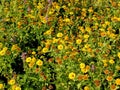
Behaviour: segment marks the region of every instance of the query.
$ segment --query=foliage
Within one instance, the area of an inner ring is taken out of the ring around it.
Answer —
[[[0,3],[0,90],[48,90],[46,89],[53,90],[116,90],[120,89],[120,42],[120,4],[119,0],[1,0]]]

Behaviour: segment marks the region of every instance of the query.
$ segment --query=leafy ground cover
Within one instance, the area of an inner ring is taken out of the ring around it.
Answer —
[[[0,0],[0,90],[120,90],[120,0]]]

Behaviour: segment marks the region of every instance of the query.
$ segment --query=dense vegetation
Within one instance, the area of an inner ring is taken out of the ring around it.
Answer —
[[[120,0],[0,0],[0,90],[62,90],[120,90]]]

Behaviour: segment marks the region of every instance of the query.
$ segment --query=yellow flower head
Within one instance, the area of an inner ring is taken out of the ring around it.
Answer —
[[[81,69],[85,68],[85,63],[80,63],[80,67]]]
[[[1,57],[2,56],[5,55],[8,48],[6,47],[4,47],[0,52]]]
[[[34,51],[31,53],[34,55],[37,53]]]
[[[120,60],[120,53],[119,51],[117,55],[119,58]]]
[[[12,85],[11,89],[12,87],[12,90],[16,90],[14,89],[18,86],[16,85]]]
[[[3,49],[4,51],[8,51],[6,50],[9,48],[5,47]]]
[[[37,9],[42,9],[43,8],[43,4],[42,3],[38,3]]]
[[[64,21],[68,23],[70,22],[70,19],[69,18],[65,18]]]
[[[76,44],[81,44],[82,40],[81,39],[77,39],[76,42]]]
[[[44,47],[42,50],[43,54],[44,53],[48,52],[48,48]]]
[[[116,65],[116,69],[120,71],[120,66],[118,65]]]
[[[33,58],[29,57],[27,59],[26,57],[26,62],[31,62],[31,59]]]
[[[91,32],[91,28],[90,27],[86,27],[85,29],[87,32]]]
[[[85,86],[84,89],[85,90],[90,90],[89,86]]]
[[[89,37],[89,35],[85,34],[84,37],[86,39],[90,38]]]
[[[116,62],[112,59],[110,60],[109,61],[110,64],[114,64]]]
[[[16,44],[12,46],[11,51],[16,51],[14,50],[19,51],[22,49]]]
[[[4,56],[6,52],[3,50],[0,51],[0,56]]]
[[[86,73],[89,71],[85,68],[81,68],[81,72]]]
[[[14,85],[15,83],[15,79],[12,79],[8,81],[9,86],[10,85]]]
[[[115,81],[116,85],[120,85],[120,78],[117,78]]]
[[[34,57],[32,57],[31,61],[34,62],[36,61],[36,58]]]
[[[58,33],[57,36],[58,37],[62,37],[64,35],[62,33]]]
[[[51,30],[47,30],[44,34],[45,35],[51,35],[52,31]]]
[[[70,74],[69,72],[69,79],[75,80],[74,79],[76,75],[75,74],[75,73],[71,72]]]
[[[63,45],[59,44],[61,45],[58,45],[58,49],[61,50],[63,49]]]
[[[3,89],[4,87],[4,85],[0,83],[0,89]]]
[[[83,47],[88,48],[90,47],[90,44],[84,44],[86,45]]]
[[[31,61],[28,65],[31,69],[33,66],[34,66],[35,62]]]
[[[21,87],[17,86],[16,86],[15,90],[21,90]]]
[[[113,77],[111,76],[107,76],[106,79],[108,81],[112,81]]]
[[[42,66],[43,65],[43,61],[39,59],[38,60],[36,63],[38,66]]]

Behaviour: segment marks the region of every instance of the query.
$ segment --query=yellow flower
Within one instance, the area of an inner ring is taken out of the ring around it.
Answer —
[[[65,18],[64,21],[68,23],[70,22],[70,19],[69,18]]]
[[[34,62],[36,61],[36,58],[34,57],[32,57],[31,61]]]
[[[84,89],[85,90],[90,90],[89,86],[85,86]]]
[[[91,6],[88,10],[88,12],[92,13],[93,11],[92,7]]]
[[[18,86],[16,85],[12,85],[11,89],[12,87],[12,90],[16,90],[14,89]]]
[[[21,50],[19,46],[16,44],[12,46],[11,51],[16,51],[14,50],[19,51]]]
[[[120,85],[120,78],[117,78],[115,81],[116,85]]]
[[[18,86],[14,89],[17,90],[21,90],[21,87]]]
[[[105,60],[102,60],[103,63],[107,63],[109,61]]]
[[[82,8],[82,11],[85,12],[86,12],[86,8]]]
[[[86,50],[85,46],[84,48],[83,46],[82,51],[85,52]]]
[[[11,79],[8,83],[8,84],[13,85],[15,84],[15,79]]]
[[[21,87],[16,85],[12,85],[12,90],[21,90]]]
[[[52,40],[53,43],[57,43],[59,40],[60,39],[53,38],[53,42]]]
[[[85,68],[87,72],[88,71],[90,70],[90,66],[88,65],[87,64]]]
[[[3,50],[1,50],[0,53],[1,56],[5,55],[6,52]]]
[[[105,22],[106,25],[110,25],[110,22],[108,21]]]
[[[119,58],[120,60],[120,53],[119,51],[117,55]]]
[[[81,39],[77,39],[76,42],[76,44],[81,44],[82,40]]]
[[[31,53],[34,55],[37,53],[34,51]]]
[[[106,63],[104,63],[104,67],[107,67],[109,65]]]
[[[57,36],[58,37],[62,37],[64,35],[62,33],[58,33]]]
[[[0,83],[0,89],[3,89],[4,87],[4,85]]]
[[[85,63],[80,63],[80,67],[81,69],[85,68]]]
[[[31,57],[27,57],[26,60],[26,62],[31,62]]]
[[[75,13],[71,11],[69,14],[72,15]]]
[[[81,72],[86,73],[89,71],[85,68],[81,68]]]
[[[6,47],[4,47],[3,50],[6,51],[9,49]]]
[[[120,66],[118,65],[116,65],[116,69],[120,71]]]
[[[46,23],[47,23],[46,17],[42,16],[40,16],[41,22],[45,24]]]
[[[0,52],[1,57],[2,56],[5,55],[8,48],[6,47],[4,47]]]
[[[98,42],[98,44],[100,47],[104,45],[103,44],[102,42]]]
[[[83,26],[78,26],[78,28],[83,34],[85,31]]]
[[[88,48],[91,46],[89,44],[84,44],[86,45],[83,47]]]
[[[86,27],[85,29],[87,32],[91,32],[91,28],[90,27]]]
[[[75,74],[75,73],[71,72],[70,74],[69,72],[69,79],[75,80],[74,79],[76,75]]]
[[[43,65],[43,61],[39,59],[38,60],[36,63],[38,66],[42,66]]]
[[[61,45],[58,45],[58,49],[61,50],[63,49],[63,45],[59,44]]]
[[[111,64],[114,64],[115,61],[111,59],[112,60],[109,60],[110,65]]]
[[[52,30],[48,30],[43,34],[46,35],[51,35],[52,34]]]
[[[89,37],[89,35],[85,34],[84,37],[86,39],[90,38]]]
[[[42,3],[38,3],[38,4],[37,8],[40,9],[44,8],[43,7],[43,4]]]
[[[35,62],[31,61],[28,65],[31,69],[33,66],[34,66]]]
[[[108,81],[112,81],[113,77],[111,76],[107,76],[106,79]]]
[[[44,53],[48,52],[48,48],[44,47],[42,50],[43,54]]]

